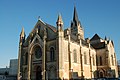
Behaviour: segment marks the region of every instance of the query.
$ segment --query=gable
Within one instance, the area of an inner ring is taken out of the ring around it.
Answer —
[[[90,41],[97,40],[103,39],[99,37],[98,34],[95,34],[91,39]]]
[[[35,36],[37,33],[39,35],[42,40],[43,40],[44,34],[44,28],[46,28],[47,36],[47,40],[52,40],[56,38],[56,31],[57,31],[55,27],[45,23],[43,21],[39,20],[38,21],[32,30],[29,34],[27,38],[24,43],[24,46],[28,46],[29,45],[29,41],[30,43],[31,41]]]

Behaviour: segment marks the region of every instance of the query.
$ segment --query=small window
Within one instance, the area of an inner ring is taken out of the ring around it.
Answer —
[[[95,59],[93,54],[92,58],[93,56],[93,65],[95,65]]]
[[[111,60],[113,66],[114,64],[113,55],[111,55]]]
[[[98,56],[96,54],[96,64],[98,67]]]
[[[102,65],[102,57],[100,55],[99,59],[100,57],[100,65]]]
[[[84,56],[84,64],[87,64],[87,56],[85,51]]]
[[[51,47],[50,50],[50,61],[54,61],[55,59],[55,51],[53,47]]]
[[[74,58],[74,62],[77,63],[77,53],[76,49],[74,49],[73,54]]]

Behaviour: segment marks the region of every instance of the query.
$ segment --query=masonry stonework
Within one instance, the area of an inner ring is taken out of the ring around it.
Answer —
[[[38,20],[38,21],[31,32],[29,34],[27,38],[26,37],[25,33],[24,28],[22,30],[20,36],[19,48],[18,67],[18,80],[22,79],[27,80],[56,79],[77,79],[86,78],[90,79],[93,78],[108,77],[106,78],[114,77],[118,77],[117,67],[116,58],[116,54],[114,49],[114,45],[113,41],[106,38],[104,39],[100,38],[96,33],[91,39],[89,38],[84,39],[84,31],[82,26],[78,18],[77,12],[75,7],[74,6],[73,22],[72,20],[70,28],[64,29],[63,28],[63,23],[61,15],[59,13],[58,18],[56,23],[56,27],[53,26],[46,23],[41,20]]]

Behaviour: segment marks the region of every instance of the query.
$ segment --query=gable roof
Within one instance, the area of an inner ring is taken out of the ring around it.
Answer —
[[[102,39],[102,38],[97,35],[99,34],[95,34],[90,40],[90,41]]]
[[[39,33],[38,33],[41,38],[42,38],[44,34],[43,35],[44,27],[47,29],[47,32],[48,34],[47,33],[48,39],[49,40],[56,38],[55,37],[54,33],[55,34],[57,30],[54,26],[53,26],[43,22],[42,20],[38,20],[36,24],[32,30],[29,34],[24,43],[24,46],[27,46],[29,44],[29,40],[33,37],[34,37],[34,36],[36,33],[37,28],[39,31]],[[53,34],[53,37],[51,37],[48,35],[51,35],[50,33],[51,31],[52,35]],[[48,30],[49,32],[50,31],[49,33]]]

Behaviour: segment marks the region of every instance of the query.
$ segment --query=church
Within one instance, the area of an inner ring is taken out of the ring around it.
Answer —
[[[112,40],[111,40],[106,37],[104,39],[102,38],[97,34],[96,34],[91,38],[84,38],[84,31],[80,21],[79,20],[77,12],[76,7],[74,7],[73,19],[69,28],[65,29],[64,28],[64,23],[62,19],[62,17],[59,13],[56,23],[56,27],[46,23],[40,19],[39,19],[34,27],[27,37],[23,27],[20,36],[19,46],[18,61],[18,80],[50,80],[59,79],[63,80],[64,79],[68,80],[73,79],[84,79],[101,78],[105,78],[103,77],[110,78],[114,78],[118,77],[116,55],[114,48],[114,44]]]

